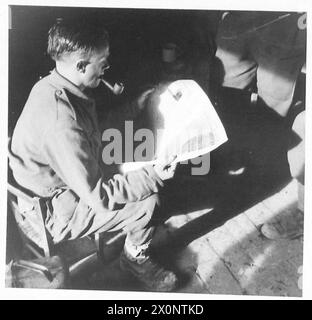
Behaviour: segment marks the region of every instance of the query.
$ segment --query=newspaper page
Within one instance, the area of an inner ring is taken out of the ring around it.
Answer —
[[[147,116],[150,120],[150,128],[153,132],[157,140],[154,159],[148,162],[123,163],[120,171],[125,172],[139,168],[147,164],[153,164],[159,161],[163,162],[169,159],[173,156],[177,156],[174,162],[182,162],[209,153],[228,140],[224,127],[208,97],[198,84],[193,80],[178,80],[168,85],[164,91],[158,95],[154,95],[151,101],[147,107]]]

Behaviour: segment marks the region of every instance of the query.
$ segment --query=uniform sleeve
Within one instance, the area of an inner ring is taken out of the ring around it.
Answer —
[[[92,153],[92,149],[86,133],[76,125],[74,119],[71,123],[67,122],[59,122],[47,132],[44,139],[43,150],[48,163],[58,176],[84,201],[93,209],[103,211],[116,209],[118,205],[141,200],[158,191],[159,187],[163,185],[162,181],[151,166],[131,172],[125,175],[117,174],[107,181],[103,180],[98,162]]]

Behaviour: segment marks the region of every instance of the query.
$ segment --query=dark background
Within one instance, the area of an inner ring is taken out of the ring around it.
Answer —
[[[161,48],[164,43],[171,41],[179,44],[186,60],[196,61],[210,60],[216,50],[214,41],[221,11],[181,10],[90,8],[79,8],[27,6],[11,6],[11,27],[9,31],[9,135],[11,135],[16,122],[22,110],[31,89],[41,76],[46,76],[55,65],[46,54],[48,29],[58,17],[76,16],[78,20],[83,15],[91,16],[95,23],[100,23],[105,25],[110,35],[111,66],[106,77],[112,82],[119,80],[124,81],[128,89],[150,81],[161,57]],[[229,142],[223,145],[211,154],[211,172],[208,177],[198,177],[198,179],[174,182],[163,190],[163,194],[170,195],[167,203],[180,213],[187,209],[192,211],[212,206],[216,213],[199,219],[180,231],[178,235],[179,245],[189,242],[212,229],[256,203],[280,190],[291,179],[286,155],[288,147],[289,133],[282,120],[264,105],[250,106],[250,93],[235,89],[221,88],[215,106],[228,134]],[[305,97],[305,82],[298,81],[300,96]],[[229,175],[229,170],[236,170],[243,167],[245,171],[240,175]],[[15,238],[9,240],[12,233],[7,232],[8,237],[7,242],[8,248],[16,243]],[[221,75],[211,72],[214,80]],[[144,65],[148,65],[149,69],[144,69]]]
[[[107,74],[108,80],[127,79],[127,75],[131,74],[129,82],[134,84],[139,76],[135,76],[143,60],[151,64],[161,57],[161,45],[172,40],[180,46],[184,54],[190,58],[200,51],[204,54],[213,55],[215,50],[213,40],[216,32],[217,22],[220,16],[220,11],[183,10],[159,9],[131,9],[67,7],[29,6],[11,6],[11,27],[9,31],[9,133],[10,135],[32,87],[38,81],[40,76],[45,76],[54,67],[53,62],[46,54],[47,40],[47,35],[49,28],[59,16],[64,18],[76,16],[78,19],[85,15],[92,18],[94,22],[103,24],[109,32],[111,51],[110,59],[111,67]]]

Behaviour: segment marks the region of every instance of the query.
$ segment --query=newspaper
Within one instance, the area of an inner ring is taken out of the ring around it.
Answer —
[[[179,80],[171,83],[160,95],[155,95],[147,108],[147,116],[150,120],[150,128],[157,137],[154,159],[148,162],[126,163],[121,166],[121,171],[126,172],[141,167],[147,164],[154,164],[158,161],[164,162],[176,155],[174,162],[180,162],[201,156],[210,152],[217,148],[228,140],[225,130],[211,102],[208,97],[198,84],[193,80]]]

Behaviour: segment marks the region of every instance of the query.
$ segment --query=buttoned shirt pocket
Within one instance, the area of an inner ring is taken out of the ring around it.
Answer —
[[[85,132],[90,148],[92,155],[95,159],[99,160],[99,156],[101,145],[101,137],[97,124],[96,114],[92,112],[92,107],[89,111],[90,106],[85,106],[85,109],[78,108],[80,109],[76,111],[77,120],[77,125]]]
[[[93,155],[95,159],[99,160],[101,145],[101,139],[98,130],[94,129],[92,130],[91,130],[86,134],[88,134],[88,138]]]

